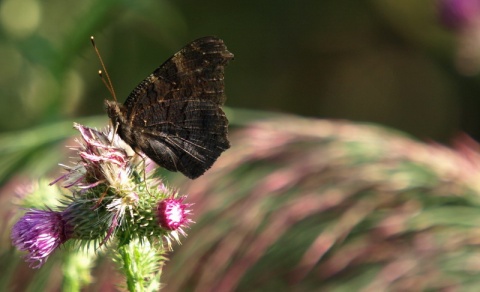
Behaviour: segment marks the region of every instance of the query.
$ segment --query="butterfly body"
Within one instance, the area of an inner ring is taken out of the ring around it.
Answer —
[[[113,101],[106,101],[107,112],[121,138],[135,150],[140,150],[159,165],[171,171],[179,171],[188,177],[193,179],[201,175],[212,166],[221,153],[230,147],[228,139],[228,121],[221,107],[225,101],[224,86],[224,68],[234,56],[226,48],[222,40],[214,37],[204,37],[190,43],[164,63],[134,89],[123,105]]]

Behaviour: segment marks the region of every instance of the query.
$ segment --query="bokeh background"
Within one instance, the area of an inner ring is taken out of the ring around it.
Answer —
[[[458,30],[451,30],[440,21],[437,1],[305,1],[298,3],[287,1],[243,1],[234,5],[223,1],[200,3],[189,1],[143,1],[137,4],[126,1],[83,1],[76,3],[48,1],[22,0],[1,2],[1,99],[0,130],[5,131],[24,129],[32,126],[80,116],[100,115],[104,113],[103,100],[110,97],[96,74],[99,64],[88,39],[91,35],[95,36],[113,80],[119,98],[125,98],[136,85],[167,58],[192,39],[207,35],[222,37],[237,58],[228,69],[228,107],[292,113],[314,117],[347,119],[380,123],[409,132],[423,139],[447,140],[457,131],[465,131],[475,136],[480,134],[478,115],[478,75],[465,76],[455,65],[459,39]]]
[[[57,164],[68,160],[69,151],[64,147],[75,133],[71,127],[73,120],[94,127],[108,124],[102,101],[110,96],[97,74],[100,65],[88,39],[94,35],[121,102],[136,85],[165,60],[191,40],[207,35],[222,37],[235,58],[226,69],[227,113],[231,121],[231,131],[235,135],[256,121],[275,118],[279,125],[287,126],[299,122],[283,115],[295,114],[303,117],[352,121],[352,125],[359,123],[371,123],[398,130],[415,139],[448,144],[461,133],[480,139],[480,24],[480,4],[476,0],[439,1],[395,0],[251,1],[168,1],[164,0],[126,1],[72,1],[2,0],[0,6],[0,172],[2,212],[6,223],[13,213],[10,203],[18,185],[29,179],[59,174]],[[301,123],[293,132],[311,131],[298,139],[321,132],[313,121]],[[3,254],[11,254],[8,225],[2,226],[1,250]],[[228,187],[224,186],[218,196],[228,196]],[[276,160],[263,161],[264,157],[256,157],[266,165]],[[235,179],[242,180],[242,173],[236,173]],[[190,193],[196,187],[184,186]],[[360,137],[365,132],[351,131]],[[182,186],[183,180],[172,176]]]

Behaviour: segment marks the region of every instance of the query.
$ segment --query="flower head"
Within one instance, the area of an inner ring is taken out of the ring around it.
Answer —
[[[183,203],[185,197],[179,197],[177,192],[165,186],[162,181],[148,174],[146,159],[141,161],[110,127],[103,131],[98,131],[75,123],[81,135],[76,148],[76,159],[72,166],[64,166],[68,172],[49,185],[58,183],[70,190],[72,194],[62,196],[56,208],[57,212],[51,210],[43,211],[31,209],[14,225],[11,238],[14,245],[20,250],[28,252],[27,259],[35,268],[42,266],[52,252],[67,240],[86,245],[102,246],[114,237],[120,245],[136,240],[147,240],[167,242],[169,249],[173,238],[179,243],[179,235],[186,235],[182,228],[193,222],[187,217],[191,213],[190,204]]]
[[[58,247],[69,239],[69,229],[62,219],[62,213],[49,210],[40,210],[30,209],[13,227],[11,235],[12,242],[19,250],[29,252],[26,258],[32,268],[39,268],[45,263],[49,255]]]
[[[465,75],[476,75],[480,70],[480,0],[438,0],[438,10],[440,22],[446,27],[452,30],[456,43],[455,63],[458,71]]]
[[[480,16],[480,1],[476,0],[439,0],[439,8],[440,18],[443,24],[452,29],[461,29],[466,26],[471,25],[473,21],[477,20]]]
[[[183,202],[186,197],[184,196],[179,198],[170,198],[160,201],[157,206],[157,215],[158,223],[162,228],[173,231],[178,230],[183,233],[182,227],[186,227],[189,223],[193,222],[187,216],[191,214],[191,209],[187,209],[192,205],[190,204],[184,204]]]
[[[103,132],[92,129],[76,123],[74,126],[81,134],[82,140],[78,142],[79,146],[75,148],[78,152],[79,160],[75,162],[74,166],[64,166],[69,172],[50,184],[53,184],[63,180],[63,186],[69,188],[74,186],[79,188],[86,189],[92,188],[102,183],[106,183],[110,186],[115,188],[121,191],[134,188],[130,180],[130,175],[132,170],[131,159],[127,152],[132,149],[120,139],[117,135],[113,135],[113,131],[111,127],[107,127]]]

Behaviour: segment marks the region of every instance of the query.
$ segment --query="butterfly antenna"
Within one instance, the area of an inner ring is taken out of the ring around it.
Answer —
[[[101,64],[103,71],[99,69],[99,76],[101,77],[102,81],[109,91],[115,101],[117,101],[115,91],[107,70],[100,53],[95,43],[94,37],[92,35],[90,39],[94,49]],[[104,78],[103,72],[105,73],[105,77]]]
[[[113,96],[114,98],[115,100],[115,93],[114,93],[112,88],[110,87],[105,78],[103,74],[103,72],[104,71],[100,70],[99,69],[98,74],[100,77],[102,81],[105,86],[109,91],[112,97]]]

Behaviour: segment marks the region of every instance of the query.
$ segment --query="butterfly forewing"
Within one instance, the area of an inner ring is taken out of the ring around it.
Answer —
[[[132,148],[140,150],[159,165],[171,171],[179,171],[190,178],[196,178],[209,169],[221,153],[230,147],[227,137],[228,129],[228,121],[220,106],[225,102],[224,85],[224,68],[234,56],[227,49],[222,40],[214,37],[204,37],[189,44],[165,62],[135,88],[122,106],[112,102],[107,102],[109,115],[114,123],[118,124],[118,133]]]

